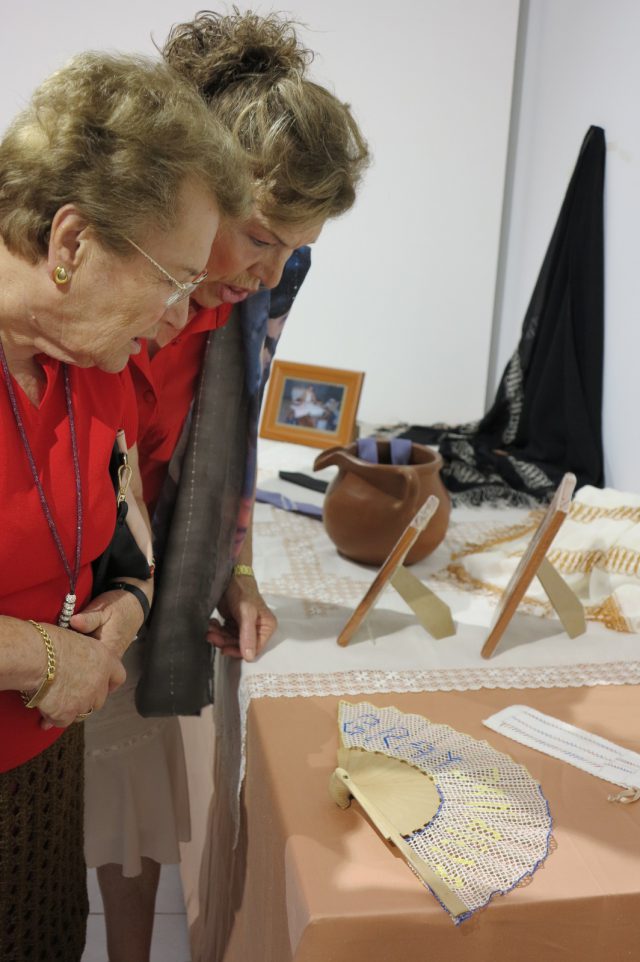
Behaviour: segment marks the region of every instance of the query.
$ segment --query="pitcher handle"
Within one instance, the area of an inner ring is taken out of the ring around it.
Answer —
[[[334,447],[321,452],[316,458],[313,467],[315,471],[334,465],[342,471],[348,471],[359,477],[370,485],[379,489],[406,504],[408,514],[411,518],[416,513],[421,504],[420,484],[417,472],[413,466],[409,465],[389,470],[390,465],[376,465],[362,461],[341,447]]]
[[[410,512],[412,518],[421,506],[421,492],[420,483],[417,472],[410,465],[403,468],[401,475],[405,485],[405,490],[403,500],[407,506],[411,505]]]
[[[317,471],[333,465],[341,466],[342,458],[339,456],[344,453],[340,446],[334,446],[334,447],[323,450],[316,458],[313,465],[313,470]]]
[[[333,447],[321,452],[316,458],[313,465],[313,470],[317,471],[330,466],[336,466],[342,471],[347,471],[356,475],[374,486],[381,486],[376,483],[376,476],[371,469],[378,466],[362,461],[341,447]]]

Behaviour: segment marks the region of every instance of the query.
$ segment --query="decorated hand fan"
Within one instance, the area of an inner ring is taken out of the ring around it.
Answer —
[[[334,771],[330,784],[330,793],[341,809],[349,807],[351,795],[356,798],[375,826],[385,838],[394,844],[417,875],[437,896],[454,917],[467,912],[467,907],[441,877],[409,847],[403,836],[410,835],[430,822],[440,808],[440,796],[432,779],[424,772],[401,759],[361,750],[341,748],[338,752],[339,767]]]
[[[525,768],[490,746],[444,725],[435,725],[420,715],[403,714],[393,707],[380,709],[369,703],[339,703],[340,746],[338,753],[338,767],[331,777],[330,790],[335,802],[345,809],[354,796],[381,834],[396,846],[409,865],[458,923],[489,902],[494,895],[508,892],[537,869],[548,853],[552,821],[544,794]]]

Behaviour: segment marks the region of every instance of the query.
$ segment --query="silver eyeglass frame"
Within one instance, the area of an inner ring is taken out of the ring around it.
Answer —
[[[176,290],[169,295],[166,302],[167,309],[189,296],[206,278],[208,273],[205,269],[191,281],[185,283],[177,280],[150,255],[129,238],[123,238],[142,255],[147,260],[167,279],[176,287]]]

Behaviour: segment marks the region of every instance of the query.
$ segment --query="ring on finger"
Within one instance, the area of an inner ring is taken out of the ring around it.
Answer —
[[[93,711],[93,707],[91,707],[88,711],[84,713],[80,713],[76,716],[75,721],[83,721],[87,719],[91,714]]]

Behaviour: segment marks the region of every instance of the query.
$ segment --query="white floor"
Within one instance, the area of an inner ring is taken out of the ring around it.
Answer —
[[[151,962],[189,962],[188,931],[180,877],[178,866],[166,866],[162,869],[156,905],[156,915],[151,953]],[[107,962],[106,943],[102,902],[96,876],[95,870],[88,870],[88,881],[90,908],[87,931],[87,943],[81,962]]]

